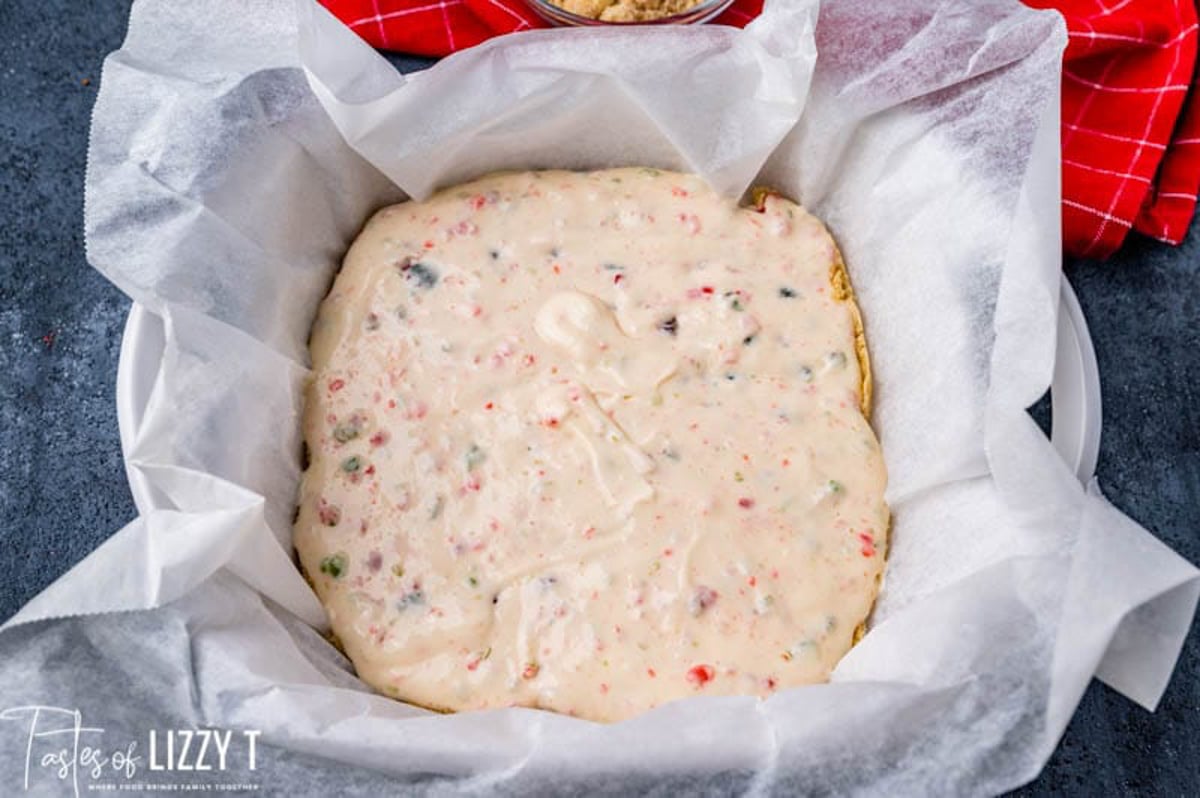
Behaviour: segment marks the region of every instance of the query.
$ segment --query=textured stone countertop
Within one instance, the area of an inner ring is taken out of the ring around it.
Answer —
[[[82,190],[88,126],[103,57],[121,44],[128,11],[127,2],[9,0],[0,4],[0,348],[0,565],[0,620],[7,617],[135,515],[122,464],[114,405],[114,385],[121,334],[130,301],[86,264],[82,238]],[[1200,225],[1194,225],[1188,240],[1179,249],[1136,238],[1109,262],[1071,262],[1065,266],[1090,325],[1102,376],[1104,433],[1098,470],[1099,482],[1109,499],[1193,563],[1200,563],[1200,263]],[[1151,714],[1094,681],[1045,772],[1019,794],[1195,794],[1200,780],[1200,637],[1192,633],[1158,712]],[[720,785],[689,784],[706,792]]]

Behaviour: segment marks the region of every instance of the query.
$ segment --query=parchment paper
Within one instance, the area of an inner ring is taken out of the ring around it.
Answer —
[[[234,0],[136,3],[126,44],[106,62],[90,141],[86,218],[89,262],[166,322],[166,346],[144,423],[127,458],[170,503],[127,527],[22,610],[0,633],[7,692],[23,678],[42,692],[119,678],[140,685],[150,671],[175,690],[154,696],[156,711],[208,726],[261,729],[264,743],[290,755],[315,754],[408,779],[436,775],[438,789],[523,791],[621,775],[630,785],[655,774],[692,774],[699,784],[841,793],[985,794],[1032,779],[1051,752],[1093,674],[1151,709],[1165,687],[1200,593],[1197,571],[1072,476],[1024,410],[1046,390],[1052,374],[1059,274],[1058,77],[1065,32],[1059,17],[1003,0],[825,0],[789,0],[773,0],[749,28],[539,31],[500,38],[404,78],[312,1],[256,3],[253,15]],[[298,414],[309,323],[347,245],[373,208],[499,168],[633,165],[695,170],[733,197],[755,182],[775,186],[825,218],[844,250],[866,319],[878,395],[874,423],[884,444],[895,520],[886,582],[867,637],[840,663],[830,684],[782,692],[769,699],[696,697],[612,726],[523,709],[439,716],[371,694],[319,634],[324,614],[292,564],[288,534],[299,470]],[[40,619],[167,606],[151,612],[25,625]],[[719,770],[738,782],[703,782]]]

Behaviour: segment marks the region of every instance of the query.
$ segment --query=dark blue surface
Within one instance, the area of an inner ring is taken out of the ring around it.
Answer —
[[[128,2],[4,0],[0,9],[0,365],[0,620],[8,616],[135,515],[121,462],[113,395],[118,349],[129,301],[86,264],[82,239],[82,189],[88,125],[103,56],[120,45],[127,17]],[[1137,238],[1108,263],[1070,262],[1066,268],[1090,323],[1102,377],[1105,428],[1098,473],[1107,497],[1192,562],[1200,562],[1200,298],[1200,226],[1195,225],[1187,242],[1178,249]],[[1046,772],[1019,794],[1134,794],[1195,795],[1200,790],[1200,645],[1194,634],[1188,639],[1177,671],[1157,713],[1147,713],[1105,687],[1093,683]],[[675,781],[674,787],[701,790],[707,785]]]

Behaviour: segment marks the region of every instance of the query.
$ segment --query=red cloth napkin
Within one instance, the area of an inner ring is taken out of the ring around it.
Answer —
[[[1066,19],[1070,37],[1064,60],[1062,115],[1064,249],[1076,256],[1106,257],[1121,245],[1131,228],[1174,245],[1186,235],[1200,191],[1200,105],[1190,90],[1197,70],[1197,0],[1023,0],[1032,7],[1058,9]],[[477,44],[495,35],[546,26],[521,0],[320,0],[375,48],[437,57]],[[762,0],[738,0],[714,22],[742,28],[761,11]]]
[[[1064,249],[1077,256],[1106,257],[1119,247],[1131,228],[1168,243],[1179,244],[1188,231],[1200,187],[1200,106],[1191,90],[1197,66],[1197,12],[1194,0],[1024,0],[1028,6],[1059,9],[1066,18],[1070,39],[1065,55],[1062,91],[1063,219]]]

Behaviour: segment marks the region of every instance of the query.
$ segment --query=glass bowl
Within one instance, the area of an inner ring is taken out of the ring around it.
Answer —
[[[555,26],[602,26],[699,24],[709,21],[724,11],[732,4],[733,0],[704,0],[688,10],[669,16],[651,20],[612,22],[581,16],[554,5],[546,0],[524,0],[530,9],[545,21]]]

